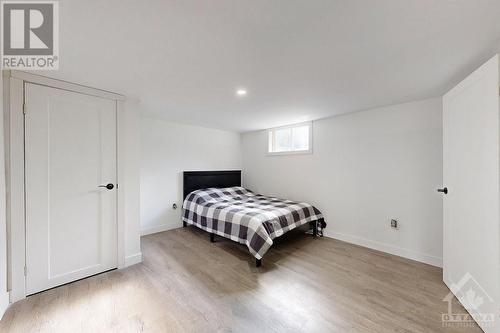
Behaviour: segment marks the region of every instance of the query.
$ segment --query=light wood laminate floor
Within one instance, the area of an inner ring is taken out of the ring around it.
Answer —
[[[265,257],[261,268],[255,268],[253,260],[244,246],[219,238],[212,245],[207,234],[192,227],[150,235],[142,238],[143,263],[118,271],[113,271],[50,290],[30,297],[11,306],[0,323],[0,332],[371,332],[481,332],[477,327],[459,328],[442,326],[441,314],[447,312],[447,303],[441,301],[449,291],[441,280],[441,269],[327,238],[314,239],[301,233],[293,233],[275,245]],[[460,305],[454,303],[454,312],[466,312]]]

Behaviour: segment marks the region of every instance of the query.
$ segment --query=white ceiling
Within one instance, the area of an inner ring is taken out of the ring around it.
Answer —
[[[500,49],[500,0],[278,0],[179,0],[175,1],[103,0],[61,0],[60,70],[48,75],[122,93],[138,101],[141,109],[169,120],[237,131],[247,131],[313,119],[385,105],[439,96]],[[248,96],[238,99],[233,92],[240,87],[248,88]]]

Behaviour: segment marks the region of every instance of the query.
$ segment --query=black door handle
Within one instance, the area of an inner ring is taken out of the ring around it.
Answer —
[[[449,188],[445,187],[441,189],[436,190],[439,192],[446,194],[448,194],[448,189]]]
[[[114,188],[114,184],[110,183],[106,184],[108,185],[100,185],[97,187],[107,188],[105,189],[112,190]]]

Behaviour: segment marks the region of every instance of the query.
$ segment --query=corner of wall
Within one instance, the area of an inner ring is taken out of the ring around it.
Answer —
[[[125,222],[124,267],[126,267],[141,262],[142,258],[140,243],[140,113],[134,103],[130,102],[125,102],[123,106],[124,114],[125,142],[124,155],[125,153],[124,186],[125,216],[124,217]]]
[[[3,317],[10,304],[10,297],[9,292],[5,291],[0,294],[0,321]]]
[[[7,261],[7,222],[6,199],[6,194],[5,163],[5,139],[4,135],[5,131],[4,126],[4,93],[7,93],[4,90],[4,71],[2,70],[0,74],[0,152],[0,229],[0,274],[0,318],[3,316],[9,305],[10,299],[9,293],[7,290],[7,276],[8,272]]]

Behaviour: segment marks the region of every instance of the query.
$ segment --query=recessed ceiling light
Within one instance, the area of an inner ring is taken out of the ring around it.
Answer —
[[[243,96],[247,95],[247,90],[242,88],[236,90],[236,95],[239,96]]]

